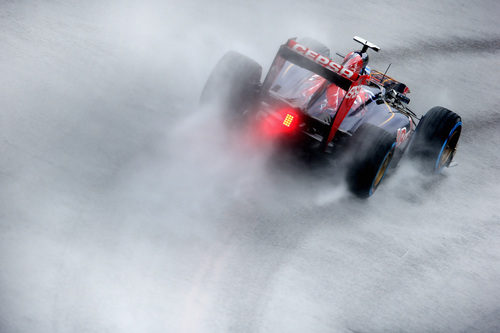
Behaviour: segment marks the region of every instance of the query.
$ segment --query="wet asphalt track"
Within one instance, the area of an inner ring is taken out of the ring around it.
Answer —
[[[280,1],[253,3],[219,0],[215,2],[119,2],[2,1],[0,11],[0,332],[500,332],[500,221],[499,96],[500,5],[495,1],[356,2]],[[319,178],[267,168],[267,152],[257,151],[243,142],[227,144],[215,114],[197,109],[198,94],[213,64],[228,49],[240,50],[268,67],[279,45],[290,36],[314,36],[342,54],[355,46],[350,37],[356,34],[382,46],[382,53],[371,56],[372,67],[382,69],[392,61],[391,75],[407,83],[412,90],[410,106],[420,115],[434,105],[443,105],[462,115],[465,126],[456,160],[459,164],[434,180],[422,176],[406,162],[369,201],[353,200],[342,187],[330,185],[327,175]]]

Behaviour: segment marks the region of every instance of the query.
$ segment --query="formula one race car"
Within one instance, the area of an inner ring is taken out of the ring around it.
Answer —
[[[263,82],[261,82],[262,67],[250,58],[235,52],[229,52],[222,57],[209,76],[201,95],[202,104],[216,104],[224,111],[224,116],[232,125],[244,123],[255,129],[260,136],[267,136],[279,141],[286,142],[291,146],[330,157],[347,156],[344,160],[347,165],[346,180],[349,188],[356,196],[364,198],[371,196],[380,184],[387,170],[395,167],[406,151],[419,162],[422,170],[431,173],[438,173],[445,167],[449,166],[454,156],[462,128],[461,117],[444,107],[433,107],[420,119],[407,106],[411,100],[406,96],[410,89],[404,84],[368,67],[368,48],[378,52],[381,48],[357,36],[353,39],[363,45],[361,50],[350,52],[339,65],[330,59],[330,50],[323,44],[310,38],[290,39],[280,48]]]

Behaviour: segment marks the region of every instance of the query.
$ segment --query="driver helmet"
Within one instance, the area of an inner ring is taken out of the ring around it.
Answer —
[[[361,74],[364,68],[368,61],[368,57],[366,53],[362,53],[353,51],[348,54],[344,59],[341,65],[352,71],[356,73],[360,73]]]

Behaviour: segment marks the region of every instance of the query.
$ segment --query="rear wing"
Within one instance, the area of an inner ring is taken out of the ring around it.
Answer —
[[[361,88],[360,85],[365,84],[369,78],[369,75],[360,75],[336,63],[332,60],[298,43],[293,39],[289,39],[286,44],[282,45],[279,50],[264,81],[263,86],[264,91],[268,89],[270,84],[276,74],[275,70],[279,67],[279,62],[285,60],[321,76],[347,92],[344,97],[335,115],[328,126],[328,131],[323,134],[322,149],[326,150],[328,145],[333,139],[340,125],[346,116],[353,104]]]
[[[286,44],[281,46],[272,64],[271,69],[275,68],[276,61],[281,58],[321,76],[346,91],[348,91],[352,83],[358,78],[358,74],[336,63],[332,60],[298,43],[293,39],[289,39]],[[266,83],[268,83],[269,78],[273,76],[270,70],[262,86],[267,87]]]

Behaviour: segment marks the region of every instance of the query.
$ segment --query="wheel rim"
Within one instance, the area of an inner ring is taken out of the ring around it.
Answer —
[[[373,185],[374,190],[380,183],[382,179],[389,164],[390,160],[392,157],[392,152],[390,152],[385,159],[378,172],[376,176]]]
[[[443,144],[440,152],[437,159],[435,168],[436,172],[440,172],[444,167],[449,165],[455,153],[458,140],[458,136],[460,135],[460,131],[456,130],[461,127],[462,123],[458,122],[453,128],[450,132],[448,137]]]
[[[452,136],[448,142],[446,144],[441,155],[441,157],[439,161],[438,168],[440,169],[445,166],[452,155],[456,149],[456,148],[451,146],[450,143],[452,138],[453,139],[457,134],[457,132],[454,132]]]
[[[393,144],[390,149],[387,153],[376,174],[370,190],[370,194],[371,196],[381,182],[389,165],[393,155],[394,149],[395,144]]]

